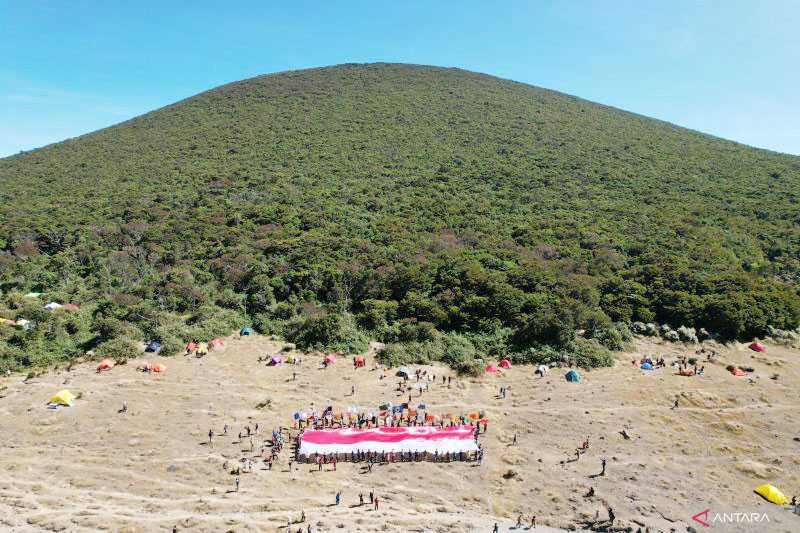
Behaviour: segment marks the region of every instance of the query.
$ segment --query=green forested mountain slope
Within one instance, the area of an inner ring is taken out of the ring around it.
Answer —
[[[616,344],[613,321],[652,320],[707,328],[728,338],[761,335],[767,326],[796,327],[800,318],[800,158],[754,149],[548,90],[455,69],[389,64],[347,65],[264,76],[229,84],[92,134],[0,160],[0,275],[5,317],[31,316],[40,326],[28,332],[0,327],[0,364],[12,367],[68,357],[93,347],[124,352],[130,339],[160,337],[171,347],[189,337],[221,333],[246,321],[309,346],[357,349],[368,336],[412,346],[413,351],[462,363],[487,352],[543,353],[542,344],[577,352],[571,331],[583,327],[609,345]],[[81,312],[47,314],[21,295],[33,289],[47,299],[81,304]]]

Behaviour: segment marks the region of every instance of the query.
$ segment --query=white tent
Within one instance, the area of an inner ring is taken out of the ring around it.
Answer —
[[[51,311],[64,307],[60,304],[55,302],[51,302],[42,307],[46,310]]]

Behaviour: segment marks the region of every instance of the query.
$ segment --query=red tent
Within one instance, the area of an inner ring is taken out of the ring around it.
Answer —
[[[759,352],[765,352],[766,350],[765,346],[762,344],[758,342],[754,342],[749,345],[749,349]]]
[[[744,376],[747,374],[743,370],[737,367],[733,369],[732,368],[731,373],[735,376]]]
[[[499,362],[499,366],[502,368],[507,369],[512,367],[510,360],[506,358],[504,358]]]
[[[330,354],[326,356],[325,355],[324,362],[326,364],[332,364],[336,362],[336,357],[334,354]]]
[[[358,356],[354,357],[354,366],[357,367],[364,367],[365,365],[365,358],[362,356]]]
[[[485,367],[485,373],[488,373],[495,374],[499,372],[499,370],[496,364],[490,364]]]
[[[223,346],[224,342],[219,338],[214,338],[209,342],[209,346],[213,348],[219,347]]]
[[[100,372],[105,370],[109,370],[115,366],[115,362],[110,359],[106,358],[102,360],[101,360],[98,366],[97,367],[97,372]]]
[[[190,351],[196,350],[198,347],[197,343],[193,342],[191,342],[187,344],[186,349]]]

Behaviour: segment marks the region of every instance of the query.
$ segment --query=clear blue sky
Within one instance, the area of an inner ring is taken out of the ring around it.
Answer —
[[[565,92],[752,145],[800,155],[800,0],[616,1],[386,1],[254,2],[158,1],[113,2],[0,0],[0,157],[104,127],[227,82],[266,73],[349,62],[389,61],[462,67]]]

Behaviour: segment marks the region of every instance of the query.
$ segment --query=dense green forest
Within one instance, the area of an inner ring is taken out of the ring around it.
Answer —
[[[628,336],[626,324],[636,321],[703,327],[727,339],[764,335],[767,327],[796,328],[800,322],[800,158],[744,146],[552,91],[456,69],[390,64],[348,65],[263,76],[226,85],[109,128],[0,161],[0,317],[30,319],[30,330],[0,324],[0,370],[63,362],[92,350],[99,355],[132,356],[135,342],[159,338],[166,354],[178,352],[186,340],[226,334],[245,325],[295,341],[300,347],[360,352],[371,338],[389,343],[384,357],[393,362],[436,359],[470,372],[485,358],[508,354],[518,361],[564,360],[585,366],[609,363],[608,348],[619,348]],[[78,304],[80,310],[47,312],[41,306],[48,301]]]

